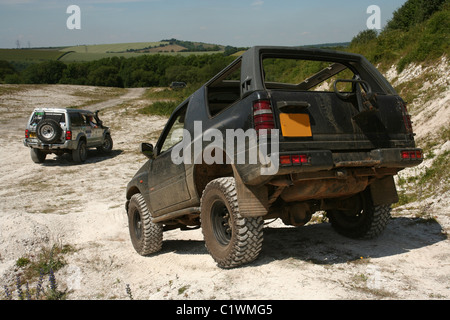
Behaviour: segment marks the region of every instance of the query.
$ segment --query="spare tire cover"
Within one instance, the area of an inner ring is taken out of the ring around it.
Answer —
[[[52,119],[42,119],[38,124],[36,130],[36,134],[39,139],[43,142],[48,143],[54,143],[60,139],[62,133],[62,129],[59,124],[59,123]]]

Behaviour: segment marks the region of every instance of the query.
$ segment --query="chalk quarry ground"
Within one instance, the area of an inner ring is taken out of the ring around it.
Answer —
[[[59,288],[68,292],[67,299],[129,299],[126,288],[130,288],[134,299],[287,299],[450,299],[450,247],[447,235],[450,229],[450,218],[448,192],[423,201],[396,208],[385,232],[377,240],[357,241],[342,237],[333,231],[329,223],[315,223],[299,228],[285,226],[278,220],[265,226],[263,248],[259,258],[253,264],[230,270],[219,269],[206,251],[200,229],[188,231],[174,230],[164,233],[163,251],[149,257],[139,256],[134,250],[129,239],[127,216],[124,208],[126,184],[147,159],[138,152],[139,143],[145,141],[154,143],[166,121],[164,117],[138,115],[137,109],[151,102],[142,95],[146,89],[121,89],[58,85],[0,85],[0,285],[6,285],[14,290],[15,277],[22,272],[16,265],[18,258],[38,255],[42,248],[68,244],[75,249],[64,256],[66,265],[55,273]],[[33,108],[39,106],[58,107],[81,106],[100,109],[103,122],[113,128],[114,153],[106,157],[92,150],[85,164],[75,165],[69,157],[49,156],[43,165],[33,164],[28,150],[22,143],[26,121]],[[443,122],[449,120],[449,88],[438,98],[446,102]],[[419,119],[415,126],[422,135],[427,133],[426,121]],[[102,97],[106,101],[97,102],[98,97]]]

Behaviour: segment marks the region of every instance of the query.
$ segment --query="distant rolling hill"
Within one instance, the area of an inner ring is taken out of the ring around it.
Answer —
[[[0,60],[5,60],[10,62],[29,63],[39,62],[51,60],[60,60],[64,62],[89,61],[99,60],[99,59],[118,56],[128,58],[135,57],[146,54],[180,54],[184,55],[221,53],[237,55],[243,52],[246,48],[236,48],[228,46],[198,42],[186,41],[174,39],[169,39],[153,42],[145,42],[104,44],[81,45],[66,47],[44,48],[18,49],[0,49]],[[312,45],[307,45],[307,47],[346,47],[349,43],[332,43]]]

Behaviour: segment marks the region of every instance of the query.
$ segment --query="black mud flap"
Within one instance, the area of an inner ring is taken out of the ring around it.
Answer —
[[[246,185],[242,180],[237,171],[233,168],[236,186],[237,197],[238,201],[239,209],[240,214],[244,217],[254,217],[263,216],[267,214],[268,210],[268,191],[266,186],[262,186],[258,187]]]
[[[399,200],[394,180],[393,176],[387,176],[376,180],[370,184],[370,189],[372,200],[374,205],[387,205],[398,202]]]

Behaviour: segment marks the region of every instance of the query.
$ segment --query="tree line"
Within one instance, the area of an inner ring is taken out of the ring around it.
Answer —
[[[56,60],[31,64],[22,70],[16,70],[13,64],[6,61],[0,61],[0,81],[6,83],[41,84],[69,84],[120,87],[139,87],[168,86],[171,82],[180,81],[193,85],[203,83],[207,81],[233,61],[234,57],[226,56],[222,54],[209,54],[184,56],[180,55],[170,55],[154,54],[130,58],[118,57],[103,58],[95,61],[66,63]]]

